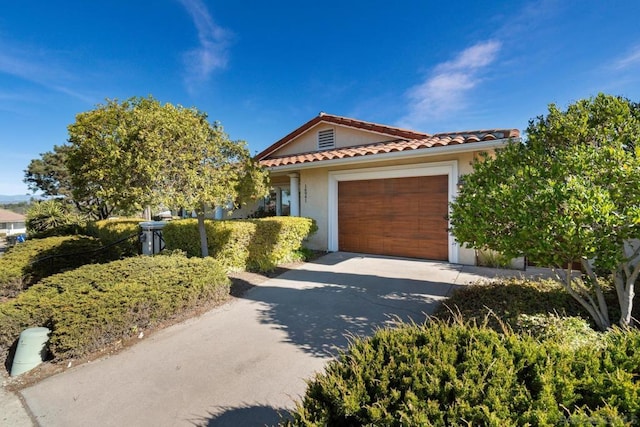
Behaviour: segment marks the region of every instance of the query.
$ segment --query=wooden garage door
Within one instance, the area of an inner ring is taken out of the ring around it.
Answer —
[[[339,249],[343,251],[442,260],[448,260],[448,225],[446,217],[448,213],[448,177],[445,175],[353,181],[342,181],[338,183],[338,209]]]

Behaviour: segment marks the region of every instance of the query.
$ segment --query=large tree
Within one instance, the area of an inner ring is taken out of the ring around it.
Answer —
[[[624,327],[632,324],[631,314],[635,283],[640,273],[640,184],[640,152],[637,142],[640,137],[640,116],[637,105],[623,98],[600,94],[594,98],[578,101],[563,111],[551,103],[548,114],[529,121],[526,141],[514,141],[492,155],[484,155],[474,165],[473,173],[465,176],[457,198],[452,205],[452,233],[469,247],[496,250],[510,257],[527,256],[541,263],[558,267],[564,287],[590,314],[601,329],[609,328],[611,323],[603,289],[603,280],[614,282],[621,313],[619,323]],[[585,274],[577,280],[570,270],[572,261],[579,261]]]
[[[43,197],[63,199],[68,203],[73,203],[80,213],[87,215],[95,219],[105,219],[113,212],[113,207],[109,205],[102,199],[89,192],[78,192],[74,198],[72,181],[67,166],[67,157],[70,147],[66,145],[55,145],[52,151],[41,153],[40,158],[32,160],[25,171],[24,181],[32,192],[40,192]]]
[[[251,158],[244,142],[230,140],[219,123],[211,124],[204,113],[196,109],[161,103],[151,97],[145,98],[132,98],[123,102],[109,101],[93,110],[77,115],[75,123],[69,126],[70,146],[67,165],[72,178],[75,196],[80,191],[86,191],[102,198],[120,209],[141,209],[149,204],[160,204],[194,210],[198,213],[202,255],[208,256],[204,219],[205,206],[219,206],[265,195],[267,188],[267,175]]]
[[[219,123],[209,124],[206,114],[193,108],[178,107],[168,104],[161,106],[157,104],[153,114],[138,119],[147,121],[144,128],[149,129],[147,136],[148,142],[163,154],[158,157],[160,168],[153,181],[154,195],[156,201],[169,206],[179,206],[197,212],[202,256],[208,256],[208,248],[204,221],[206,206],[226,206],[230,203],[235,204],[265,196],[268,192],[268,176],[265,170],[258,166],[251,157],[244,141],[231,141]]]
[[[158,156],[163,147],[157,145],[156,141],[148,138],[149,132],[148,116],[152,115],[158,101],[149,98],[134,98],[121,102],[110,100],[90,111],[78,114],[74,123],[68,126],[69,138],[69,147],[66,163],[70,176],[73,195],[74,199],[83,200],[91,197],[105,201],[118,211],[141,210],[151,201],[154,178],[159,172]]]

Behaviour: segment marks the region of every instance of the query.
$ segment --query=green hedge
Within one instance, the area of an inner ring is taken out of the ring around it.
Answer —
[[[636,330],[628,332],[615,331],[602,336],[600,345],[567,346],[556,340],[538,341],[528,335],[500,334],[491,329],[467,325],[432,321],[422,326],[413,325],[380,330],[371,339],[355,339],[348,352],[329,364],[324,372],[310,381],[304,398],[286,425],[324,426],[329,425],[357,426],[361,425],[408,426],[482,425],[503,426],[530,425],[637,425],[640,420],[640,332]]]
[[[139,224],[145,220],[138,218],[119,218],[117,219],[110,219],[92,222],[87,225],[87,234],[97,238],[106,246],[125,238],[130,237],[129,239],[115,246],[110,249],[111,259],[118,259],[139,254],[139,237],[140,229]]]
[[[171,318],[186,310],[207,303],[220,302],[228,299],[230,284],[223,267],[214,259],[187,258],[182,254],[134,257],[105,264],[89,265],[44,279],[10,301],[0,304],[0,349],[5,353],[24,328],[36,326],[46,326],[52,329],[49,347],[55,359],[64,359],[82,356],[124,338],[137,335],[140,330]]]
[[[56,236],[40,239],[31,239],[13,246],[0,258],[0,296],[13,296],[18,292],[45,277],[86,264],[101,261],[103,255],[94,251],[102,246],[99,240],[85,236]],[[56,257],[52,256],[70,254],[72,256]]]
[[[305,238],[318,230],[313,219],[296,217],[271,217],[261,219],[241,220],[205,221],[205,227],[207,231],[209,254],[217,259],[229,269],[268,271],[273,269],[280,264],[300,259],[299,251]],[[169,222],[163,229],[163,234],[168,250],[179,249],[184,251],[190,256],[200,256],[200,240],[198,232],[196,219],[187,219]]]

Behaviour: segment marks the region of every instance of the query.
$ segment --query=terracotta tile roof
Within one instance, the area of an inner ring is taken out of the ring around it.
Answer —
[[[324,113],[320,114],[281,139],[254,157],[261,161],[278,149],[315,126],[320,123],[331,123],[374,132],[400,139],[422,139],[431,136],[425,133],[389,126],[363,121],[345,117],[332,115]]]
[[[24,222],[25,220],[25,216],[5,209],[0,209],[0,222]]]
[[[412,150],[420,150],[435,147],[449,146],[463,144],[469,144],[478,142],[519,137],[519,131],[515,129],[496,129],[494,130],[486,130],[435,134],[430,136],[423,133],[424,137],[416,139],[397,139],[383,142],[319,151],[276,157],[266,156],[260,159],[260,164],[266,167],[274,167],[354,157]]]

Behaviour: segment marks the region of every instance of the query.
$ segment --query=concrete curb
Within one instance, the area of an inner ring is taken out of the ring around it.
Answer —
[[[36,426],[19,396],[14,393],[7,390],[6,386],[8,378],[4,372],[2,374],[2,385],[0,388],[0,408],[2,408],[0,419],[0,426],[23,427],[31,427]]]

